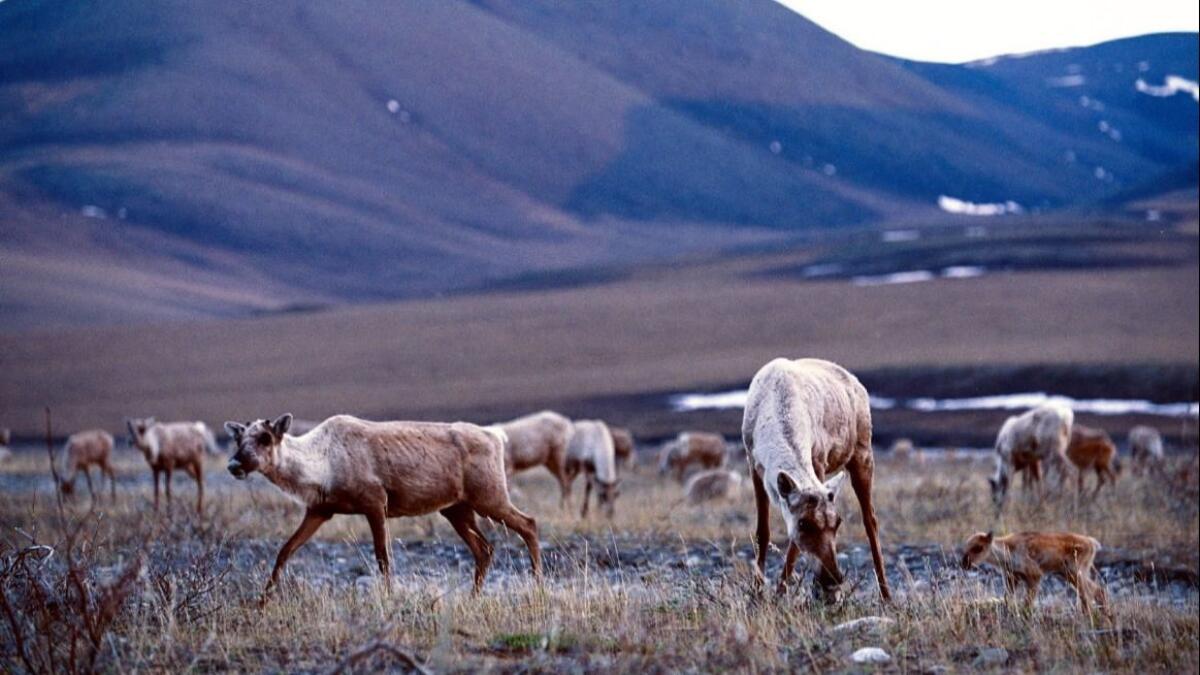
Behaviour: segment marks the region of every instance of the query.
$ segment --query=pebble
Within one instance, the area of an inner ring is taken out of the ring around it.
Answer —
[[[839,632],[850,631],[862,628],[875,630],[884,628],[895,624],[895,620],[887,617],[877,616],[866,616],[839,624],[833,628],[833,632]]]
[[[989,647],[980,650],[973,663],[973,667],[982,667],[1002,665],[1007,663],[1010,657],[1009,653],[1005,648],[999,647]]]
[[[856,663],[888,663],[891,659],[890,655],[882,649],[877,647],[865,647],[857,650],[851,655],[851,660]]]

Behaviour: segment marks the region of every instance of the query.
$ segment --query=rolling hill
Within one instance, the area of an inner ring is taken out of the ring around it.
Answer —
[[[909,63],[860,50],[774,2],[554,3],[550,2],[326,3],[164,3],[141,0],[69,3],[13,0],[0,4],[0,311],[8,328],[198,316],[224,316],[461,291],[503,280],[675,258],[688,253],[778,242],[808,232],[913,218],[936,219],[941,194],[973,202],[1016,201],[1026,208],[1050,209],[1098,203],[1195,166],[1197,104],[1187,92],[1166,96],[1167,76],[1197,80],[1195,35],[1149,36],[1081,49],[957,66]]]

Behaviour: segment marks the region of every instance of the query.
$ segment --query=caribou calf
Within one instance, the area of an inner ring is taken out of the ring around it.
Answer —
[[[1048,573],[1058,574],[1075,588],[1080,604],[1084,611],[1089,611],[1093,601],[1104,607],[1108,600],[1104,588],[1092,578],[1094,573],[1094,559],[1101,546],[1097,540],[1091,537],[1070,533],[1025,532],[998,537],[989,532],[973,534],[964,545],[962,567],[967,570],[980,563],[992,563],[1004,576],[1006,592],[1012,593],[1019,586],[1024,586],[1026,604],[1032,606],[1044,575]]]
[[[1083,491],[1086,471],[1093,470],[1098,480],[1093,494],[1098,493],[1105,483],[1114,484],[1121,467],[1116,445],[1104,430],[1076,423],[1072,427],[1067,455],[1077,470],[1077,490],[1080,495]]]
[[[541,559],[536,521],[511,505],[504,470],[505,434],[466,423],[370,422],[347,415],[332,416],[301,437],[287,434],[293,417],[287,413],[274,420],[224,423],[237,449],[227,468],[236,479],[243,479],[256,470],[306,509],[304,520],[280,550],[263,596],[264,602],[280,576],[289,557],[335,514],[364,515],[371,529],[378,567],[389,589],[391,582],[388,518],[441,512],[466,544],[475,559],[474,591],[480,591],[494,550],[476,524],[476,514],[499,521],[520,535],[528,548],[534,576],[541,577]]]
[[[1097,484],[1093,494],[1098,493],[1105,483],[1113,484],[1122,469],[1116,446],[1106,431],[1076,423],[1071,428],[1068,446],[1066,452],[1067,457],[1076,470],[1077,492],[1082,495],[1087,471],[1095,471],[1097,478]],[[1023,476],[1023,489],[1040,483],[1042,477],[1041,460],[1031,452],[1012,452],[1010,464],[1014,474]]]

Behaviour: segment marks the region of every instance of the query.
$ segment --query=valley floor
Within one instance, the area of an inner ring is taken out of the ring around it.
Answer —
[[[921,463],[880,455],[876,493],[894,604],[880,604],[854,498],[843,495],[838,508],[846,519],[839,548],[851,592],[843,603],[827,606],[810,599],[807,570],[784,597],[756,592],[751,571],[752,497],[697,508],[684,503],[679,485],[658,477],[649,457],[625,475],[614,521],[561,511],[550,476],[535,472],[518,477],[514,502],[538,519],[546,561],[545,584],[531,582],[527,555],[518,538],[495,526],[487,530],[498,551],[482,595],[470,595],[471,556],[440,517],[392,520],[395,589],[388,595],[376,575],[365,524],[356,518],[337,517],[294,556],[280,592],[262,610],[256,605],[275,553],[300,518],[300,510],[258,476],[245,484],[232,481],[217,458],[208,465],[208,503],[202,518],[192,512],[194,492],[188,480],[177,476],[172,509],[153,512],[147,471],[136,454],[121,453],[117,502],[100,501],[90,513],[85,489],[58,515],[43,453],[25,448],[0,468],[4,602],[18,620],[0,623],[0,668],[15,672],[53,657],[56,670],[94,650],[96,666],[104,670],[273,670],[323,672],[339,665],[405,670],[405,657],[435,672],[732,670],[739,672],[854,669],[853,652],[868,646],[888,653],[888,670],[993,669],[1092,671],[1195,671],[1199,633],[1200,470],[1192,447],[1154,479],[1126,475],[1096,497],[1016,495],[1002,529],[1068,529],[1092,534],[1105,545],[1096,567],[1112,598],[1112,614],[1081,615],[1067,586],[1050,580],[1032,612],[1004,601],[999,577],[991,570],[964,572],[957,567],[957,547],[970,532],[994,526],[986,486],[987,459],[976,453],[934,454]],[[48,620],[57,641],[39,639],[31,621]],[[71,634],[86,625],[103,625],[93,646],[87,633]],[[768,576],[775,578],[782,553],[770,554]],[[78,610],[79,587],[93,602]],[[118,598],[107,621],[105,599]],[[774,542],[781,542],[782,523],[776,520]],[[41,584],[40,605],[31,584]]]

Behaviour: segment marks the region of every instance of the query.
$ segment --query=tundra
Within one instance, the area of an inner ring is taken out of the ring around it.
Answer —
[[[397,422],[370,422],[347,415],[333,416],[299,437],[288,434],[293,416],[285,414],[275,419],[224,423],[237,449],[228,464],[229,473],[240,480],[257,471],[306,509],[300,526],[281,548],[263,595],[264,602],[277,583],[289,557],[335,514],[363,515],[370,526],[378,568],[389,589],[391,584],[388,518],[441,513],[467,545],[475,560],[474,592],[481,590],[494,550],[477,525],[476,514],[501,522],[521,536],[528,549],[535,577],[541,577],[541,559],[536,521],[515,508],[509,500],[504,464],[504,434],[467,423]]]
[[[706,469],[718,468],[724,465],[726,456],[725,438],[718,434],[703,432],[687,431],[679,434],[677,438],[664,445],[659,454],[659,475],[665,475],[669,472],[673,472],[677,481],[682,483],[686,470],[694,464]]]
[[[111,459],[114,443],[113,436],[104,430],[95,429],[78,432],[69,436],[64,446],[64,460],[60,486],[61,491],[65,494],[72,494],[78,473],[83,471],[91,497],[94,501],[96,496],[90,473],[91,466],[96,466],[100,474],[108,477],[110,482],[111,498],[115,502],[116,481]]]
[[[804,550],[820,562],[817,585],[826,597],[836,598],[843,578],[836,559],[836,537],[842,521],[835,508],[836,496],[847,475],[858,499],[882,598],[890,601],[890,591],[885,574],[872,495],[874,460],[871,440],[872,424],[867,390],[851,373],[831,362],[818,359],[789,360],[780,358],[767,363],[752,379],[742,429],[756,500],[757,521],[756,540],[758,577],[764,579],[766,555],[770,541],[769,510],[772,503],[781,513],[787,528],[788,544],[778,589],[784,592],[799,553]]]
[[[1072,533],[1026,532],[997,537],[991,532],[980,533],[970,536],[963,547],[962,566],[966,570],[982,563],[990,563],[999,569],[1004,578],[1006,591],[1011,594],[1020,586],[1024,586],[1027,606],[1033,604],[1044,575],[1048,573],[1058,574],[1075,588],[1082,610],[1089,611],[1093,601],[1104,607],[1107,601],[1105,589],[1093,579],[1095,557],[1102,545],[1094,538]]]
[[[183,470],[197,483],[197,513],[203,513],[204,480],[203,469],[203,460],[206,451],[214,453],[218,452],[215,437],[204,422],[181,422],[161,423],[152,418],[126,419],[132,445],[141,451],[153,473],[154,483],[154,509],[159,509],[159,474],[165,474],[165,492],[169,507],[172,498],[171,491],[172,473],[177,467]]]

